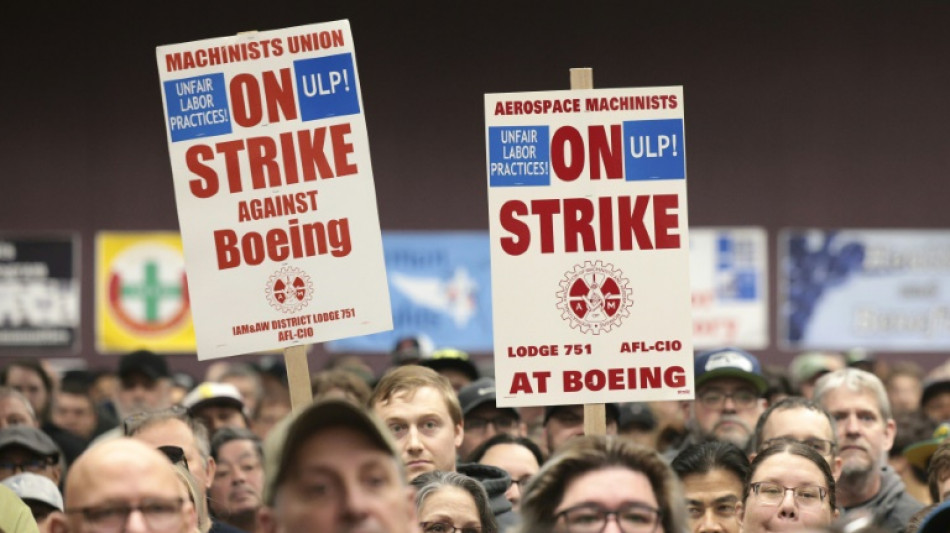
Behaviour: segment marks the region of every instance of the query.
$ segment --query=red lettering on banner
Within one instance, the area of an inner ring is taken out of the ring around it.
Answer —
[[[557,129],[552,136],[551,145],[551,167],[557,177],[563,181],[573,181],[579,178],[586,166],[586,158],[591,161],[590,180],[599,180],[603,169],[608,179],[623,179],[623,140],[621,125],[610,125],[609,138],[606,125],[590,125],[588,129],[588,143],[586,157],[584,141],[580,132],[572,126],[564,126]]]
[[[567,370],[562,373],[562,384],[564,392],[579,392],[583,390],[598,392],[605,389],[610,390],[656,389],[663,388],[679,388],[685,386],[685,372],[682,366],[671,366],[666,368],[658,367],[633,367],[625,368],[593,369],[582,372],[577,370]]]
[[[529,250],[534,236],[538,240],[540,253],[549,254],[561,250],[567,253],[639,249],[644,250],[681,248],[680,234],[673,232],[679,229],[679,217],[675,211],[679,206],[677,194],[600,197],[595,202],[587,198],[545,199],[531,200],[528,204],[520,200],[509,200],[502,205],[499,215],[500,225],[511,235],[500,238],[501,248],[510,255],[520,255]],[[524,219],[531,215],[537,216],[538,231],[534,233]],[[560,239],[556,239],[556,222],[563,211]],[[649,212],[653,220],[653,235],[649,230],[645,222]],[[613,231],[616,226],[619,237],[618,243]],[[617,217],[613,215],[616,202]]]
[[[510,390],[510,394],[522,393],[526,393],[530,394],[535,392],[533,388],[527,372],[515,372],[512,379],[512,384]],[[530,374],[537,382],[537,393],[547,393],[547,381],[551,375],[551,371],[536,371]]]
[[[229,83],[229,95],[234,122],[240,126],[247,128],[259,125],[263,120],[263,109],[266,104],[268,123],[275,123],[282,120],[281,113],[286,120],[293,120],[297,118],[296,102],[293,90],[293,80],[290,68],[284,68],[279,71],[279,78],[272,70],[261,73],[262,83],[253,75],[244,73],[234,76]]]
[[[220,191],[220,173],[211,165],[216,162],[216,153],[222,156],[229,193],[238,193],[245,190],[240,165],[242,154],[249,167],[252,189],[260,189],[276,187],[286,183],[297,183],[301,174],[304,182],[356,174],[358,170],[357,165],[349,161],[349,157],[354,151],[353,145],[346,138],[352,132],[349,122],[330,126],[279,134],[280,144],[272,137],[265,136],[221,142],[214,145],[197,144],[188,148],[185,155],[187,168],[198,178],[189,181],[190,190],[195,197],[203,199],[212,197]],[[281,156],[282,166],[276,160]]]

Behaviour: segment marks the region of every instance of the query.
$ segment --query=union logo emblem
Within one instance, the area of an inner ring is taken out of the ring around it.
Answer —
[[[560,289],[557,293],[557,307],[562,311],[561,318],[570,323],[571,327],[586,333],[600,334],[620,325],[623,319],[629,315],[629,307],[633,304],[632,289],[628,287],[628,280],[622,276],[622,272],[610,264],[599,261],[593,262],[587,261],[582,265],[576,265],[571,271],[567,272],[560,282]]]
[[[290,313],[298,311],[309,304],[313,296],[313,287],[310,276],[306,272],[294,267],[284,267],[269,278],[265,291],[266,298],[272,307],[284,313]]]

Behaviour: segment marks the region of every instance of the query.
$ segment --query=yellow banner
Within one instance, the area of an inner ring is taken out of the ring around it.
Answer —
[[[99,232],[96,241],[96,343],[98,351],[105,353],[130,351],[143,348],[162,353],[196,352],[196,342],[188,293],[181,236],[176,232]]]

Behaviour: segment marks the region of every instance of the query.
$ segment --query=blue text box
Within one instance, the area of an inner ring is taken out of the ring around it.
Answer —
[[[683,121],[679,119],[668,119],[664,120],[645,120],[624,122],[625,179],[629,181],[685,179],[685,143],[683,135]]]
[[[524,186],[550,186],[550,160],[549,130],[547,126],[518,126],[516,127],[489,127],[489,183],[491,187]]]
[[[229,134],[232,130],[226,86],[223,73],[213,74],[164,82],[168,125],[172,142]]]
[[[352,54],[346,53],[331,56],[293,61],[297,84],[298,98],[302,122],[361,113]]]

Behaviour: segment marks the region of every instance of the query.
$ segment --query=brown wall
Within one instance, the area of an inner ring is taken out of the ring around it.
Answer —
[[[518,2],[244,1],[170,1],[156,2],[98,2],[92,11],[77,4],[29,3],[27,16],[9,17],[0,38],[4,57],[0,96],[2,113],[0,231],[69,230],[81,233],[83,280],[83,355],[99,365],[93,340],[93,245],[96,231],[177,229],[154,46],[349,17],[355,38],[383,229],[487,229],[482,97],[483,93],[567,89],[569,67],[593,66],[595,87],[684,85],[690,220],[693,225],[757,225],[767,227],[773,241],[780,227],[941,228],[947,226],[948,114],[950,3],[917,1],[885,2],[709,2]],[[790,356],[773,347],[762,354],[776,362]],[[928,366],[940,356],[920,355]],[[193,367],[190,358],[175,365]]]

